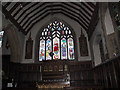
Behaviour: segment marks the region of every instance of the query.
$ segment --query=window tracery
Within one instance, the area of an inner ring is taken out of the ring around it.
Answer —
[[[72,33],[69,27],[65,26],[62,22],[59,22],[55,20],[55,21],[51,23],[45,28],[44,29],[41,33],[39,48],[39,61],[46,60],[52,60],[63,59],[61,60],[66,59],[73,60],[75,58],[74,55],[74,40],[72,34]],[[51,53],[53,54],[50,54]]]

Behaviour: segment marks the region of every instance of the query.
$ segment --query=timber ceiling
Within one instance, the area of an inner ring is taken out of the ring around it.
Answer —
[[[93,32],[93,30],[90,31],[89,29],[92,24],[94,20],[93,20],[96,16],[95,17],[97,10],[98,12],[98,3],[92,2],[2,2],[2,11],[6,18],[10,20],[18,29],[26,35],[36,23],[43,19],[48,15],[50,14],[59,13],[63,14],[72,19],[73,19],[81,25],[88,33]]]

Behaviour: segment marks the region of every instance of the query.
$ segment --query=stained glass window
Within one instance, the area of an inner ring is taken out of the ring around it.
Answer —
[[[50,53],[52,49],[51,44],[51,40],[49,38],[46,42],[46,60],[51,60],[51,56],[48,54]]]
[[[2,47],[2,43],[4,31],[0,31],[0,49]]]
[[[73,39],[72,38],[68,38],[68,58],[70,59],[74,59],[74,50]]]
[[[61,40],[61,59],[67,59],[67,48],[66,39],[64,38],[62,39]]]
[[[39,55],[39,60],[41,61],[45,59],[45,40],[41,40],[40,42],[40,46]]]
[[[72,32],[69,27],[68,27],[64,24],[61,22],[59,22],[55,20],[55,21],[47,25],[49,26],[45,27],[41,33],[39,48],[39,61],[46,60],[59,60],[57,59],[63,60],[67,59],[69,60],[73,60],[74,58],[74,40],[72,34]]]
[[[55,37],[53,40],[53,50],[54,56],[53,54],[53,59],[60,59],[60,51],[59,42],[59,38]]]

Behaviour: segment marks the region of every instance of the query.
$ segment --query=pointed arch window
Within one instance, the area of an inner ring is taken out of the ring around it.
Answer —
[[[40,41],[39,46],[39,61],[46,60],[55,60],[59,59],[63,60],[67,59],[72,60],[76,59],[74,57],[74,41],[72,33],[70,29],[61,22],[59,22],[55,20],[55,21],[51,23],[45,28],[43,30],[41,33]],[[52,54],[52,55],[50,54],[51,52]]]

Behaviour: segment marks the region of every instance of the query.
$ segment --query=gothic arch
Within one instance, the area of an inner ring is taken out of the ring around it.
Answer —
[[[72,30],[72,27],[66,22],[65,21],[55,17],[50,20],[40,28],[36,36],[35,41],[35,62],[39,62],[39,57],[38,59],[39,55],[38,57],[39,51],[39,40],[41,33],[46,26],[52,22],[56,20],[56,21],[60,21],[70,28],[71,32],[73,33],[74,45],[75,61],[74,59],[75,62],[78,58],[77,51],[77,45],[76,47],[77,43],[76,38],[77,40],[76,35],[75,33],[73,28]]]
[[[89,50],[88,36],[86,32],[86,30],[85,32],[82,28],[81,30],[81,33],[79,37],[79,41],[80,51],[80,56],[84,57],[85,56],[89,56],[90,55]]]
[[[101,59],[100,52],[99,44],[102,39],[101,34],[96,34],[94,39],[93,42],[93,49],[94,61],[95,66],[96,65],[101,63]]]
[[[10,44],[11,58],[9,59],[13,62],[20,62],[21,58],[21,54],[20,51],[21,53],[20,47],[19,40],[16,32],[14,27],[12,26],[14,25],[9,24],[4,30],[5,32],[6,37],[7,36],[9,44]]]

